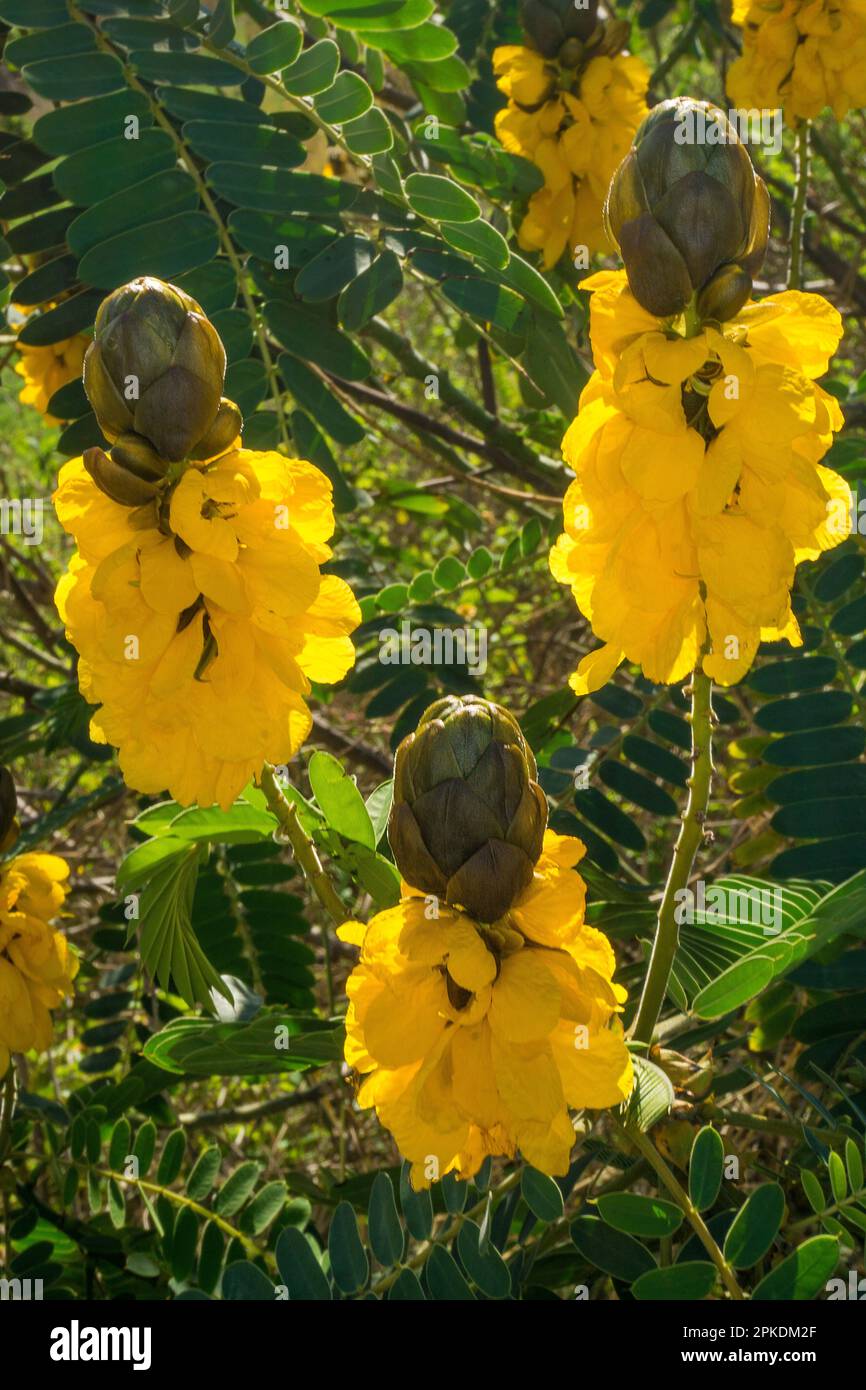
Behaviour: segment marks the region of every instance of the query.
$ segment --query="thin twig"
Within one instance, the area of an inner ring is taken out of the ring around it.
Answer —
[[[808,121],[801,121],[797,129],[797,142],[796,189],[791,221],[790,244],[790,255],[787,280],[788,288],[796,290],[801,288],[803,269],[803,234],[807,203],[810,147],[809,143],[810,125]]]
[[[317,1085],[306,1090],[282,1094],[254,1104],[220,1108],[212,1111],[182,1113],[178,1116],[179,1122],[186,1130],[239,1123],[243,1124],[272,1114],[318,1102],[325,1093],[326,1086]]]

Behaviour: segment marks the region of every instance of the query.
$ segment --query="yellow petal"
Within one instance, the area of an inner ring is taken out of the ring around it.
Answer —
[[[740,313],[734,322],[747,326],[749,344],[764,360],[785,364],[813,379],[824,374],[841,340],[843,325],[839,312],[821,295],[790,290],[755,303],[749,303]]]
[[[495,1035],[505,1041],[520,1043],[544,1039],[558,1023],[560,992],[555,979],[544,964],[541,951],[526,949],[503,959],[499,977],[494,986],[489,1018]]]
[[[365,924],[354,920],[350,920],[343,923],[336,928],[336,934],[341,941],[362,948],[367,928]]]
[[[621,454],[622,473],[628,482],[642,497],[654,502],[669,502],[677,499],[690,491],[698,481],[703,463],[705,446],[702,437],[694,430],[687,428],[672,436],[635,426]]]
[[[192,683],[195,670],[201,658],[204,646],[202,616],[200,612],[188,626],[174,636],[161,657],[150,680],[150,692],[158,698],[165,698],[181,690]]]
[[[236,563],[213,555],[193,552],[190,558],[190,567],[198,590],[209,600],[230,613],[248,612],[250,608],[241,571]]]
[[[694,490],[694,504],[700,515],[710,515],[720,512],[728,505],[740,476],[742,468],[742,451],[739,439],[735,432],[723,429],[710,443],[702,461],[696,486]]]
[[[581,661],[577,669],[569,679],[569,685],[576,694],[583,695],[596,690],[607,684],[623,659],[624,653],[615,643],[611,642],[587,654]]]
[[[147,603],[155,612],[167,615],[178,614],[195,602],[199,589],[189,562],[181,558],[172,540],[167,540],[162,544],[142,550],[139,557],[141,593]]]
[[[394,988],[388,983],[368,1009],[364,1022],[365,1037],[368,1049],[379,1065],[389,1068],[403,1066],[424,1056],[431,1050],[445,1029],[446,1023],[442,1010],[447,1004],[446,986],[443,976],[430,973],[413,982],[410,989]]]
[[[557,1029],[551,1042],[567,1102],[575,1108],[604,1108],[617,1105],[627,1098],[633,1087],[633,1065],[620,1030],[606,1029],[588,1034],[582,1029],[575,1030],[564,1024]]]

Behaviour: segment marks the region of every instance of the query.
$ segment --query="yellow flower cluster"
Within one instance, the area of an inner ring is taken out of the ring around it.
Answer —
[[[8,1070],[11,1053],[47,1048],[52,1040],[51,1009],[56,1008],[71,991],[79,963],[62,933],[49,925],[65,901],[68,866],[58,856],[31,852],[11,859],[0,867],[0,1077]]]
[[[542,252],[544,268],[555,266],[565,250],[585,245],[589,255],[611,248],[603,223],[603,207],[613,172],[629,150],[635,131],[647,113],[645,97],[650,75],[641,59],[623,54],[593,57],[574,80],[573,90],[560,88],[557,64],[546,61],[539,53],[520,45],[496,48],[492,59],[498,87],[509,98],[508,105],[496,115],[496,134],[506,151],[533,161],[544,175],[545,185],[533,195],[518,234],[521,249]]]
[[[839,313],[819,295],[790,291],[747,305],[721,328],[707,325],[687,337],[684,321],[660,321],[643,310],[629,291],[625,271],[599,273],[583,283],[592,292],[591,337],[596,370],[582,393],[579,413],[562,442],[564,456],[577,475],[564,501],[565,530],[550,554],[553,575],[567,585],[604,646],[585,657],[570,681],[577,694],[601,687],[624,658],[641,666],[648,679],[665,684],[685,678],[703,656],[703,670],[725,686],[746,674],[761,639],[802,643],[789,598],[796,564],[842,542],[850,527],[850,491],[844,480],[819,462],[843,422],[838,402],[817,385],[843,333]]]
[[[22,402],[35,408],[52,424],[59,423],[48,413],[48,404],[55,392],[76,378],[81,378],[84,356],[90,341],[85,335],[78,335],[46,347],[35,347],[22,344],[18,345],[19,358],[15,365],[15,370],[25,381],[18,397]]]
[[[816,117],[826,107],[831,107],[837,119],[842,119],[848,111],[866,106],[866,4],[861,0],[735,0],[732,19],[743,28],[743,52],[728,72],[727,91],[736,106],[743,108],[783,109],[786,120],[791,123]]]
[[[547,832],[532,882],[498,922],[485,928],[458,910],[441,905],[431,921],[427,901],[407,887],[399,905],[376,915],[366,928],[357,921],[343,925],[337,934],[361,948],[361,957],[348,982],[346,1061],[363,1076],[358,1096],[361,1107],[373,1107],[411,1165],[412,1186],[420,1188],[452,1171],[461,1179],[475,1175],[488,1155],[512,1156],[519,1149],[527,1161],[548,1174],[565,1174],[575,1136],[567,1108],[606,1108],[622,1102],[633,1085],[632,1065],[617,1018],[626,992],[612,981],[615,963],[608,939],[584,923],[585,884],[573,868],[585,851],[579,840]]]
[[[77,550],[57,588],[56,601],[70,640],[80,653],[79,684],[86,699],[101,706],[90,726],[94,739],[116,745],[127,784],[148,794],[168,790],[179,803],[228,806],[266,760],[287,763],[310,732],[311,716],[304,699],[312,682],[338,682],[355,661],[350,634],[360,620],[359,608],[345,581],[319,571],[332,554],[327,542],[334,530],[331,484],[309,462],[238,448],[203,466],[172,466],[165,489],[151,505],[133,510],[113,502],[96,486],[79,458],[64,465],[54,501],[62,526],[76,538]]]

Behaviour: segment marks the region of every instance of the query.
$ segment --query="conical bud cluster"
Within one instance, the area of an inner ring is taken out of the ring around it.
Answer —
[[[619,246],[633,295],[647,311],[662,318],[677,315],[693,303],[700,318],[724,321],[734,316],[751,295],[753,278],[764,260],[769,231],[769,198],[763,181],[757,176],[744,145],[722,111],[708,103],[678,97],[655,106],[638,129],[633,146],[613,176],[605,208],[605,221],[610,236]]]
[[[142,277],[116,290],[103,301],[96,318],[94,340],[85,357],[84,384],[104,434],[112,441],[122,434],[134,432],[149,440],[160,455],[171,462],[184,459],[212,425],[219,407],[226,367],[226,354],[218,334],[197,302],[178,288],[151,277]]]
[[[111,293],[101,305],[96,319],[94,339],[84,358],[84,386],[103,434],[114,444],[109,453],[95,447],[85,453],[85,465],[99,487],[114,501],[136,508],[152,500],[172,465],[189,458],[200,461],[219,456],[238,438],[243,420],[237,407],[222,395],[227,358],[221,339],[199,304],[181,289],[152,277],[141,277]]]
[[[466,910],[477,922],[490,923],[502,916],[531,881],[542,846],[547,816],[546,798],[536,782],[536,763],[514,717],[500,706],[479,697],[448,697],[436,702],[425,711],[416,730],[401,742],[395,760],[394,799],[388,833],[397,866],[410,886]]]

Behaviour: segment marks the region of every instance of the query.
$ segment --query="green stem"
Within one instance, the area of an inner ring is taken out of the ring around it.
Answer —
[[[703,321],[697,307],[697,294],[693,294],[692,297],[683,314],[685,330],[685,336],[688,338],[693,338],[703,331]]]
[[[0,1173],[4,1166],[8,1151],[11,1146],[11,1126],[15,1100],[16,1078],[13,1064],[11,1058],[2,1090],[2,1111],[0,1111]],[[4,1186],[0,1198],[0,1214],[2,1214],[2,1226],[5,1252],[2,1266],[8,1273],[11,1267],[12,1253],[10,1229],[10,1215],[8,1193]]]
[[[626,1127],[622,1130],[636,1147],[681,1209],[715,1265],[727,1290],[733,1300],[744,1301],[746,1296],[738,1284],[735,1275],[698,1211],[672,1171],[668,1167],[649,1138],[636,1128]]]
[[[807,194],[810,160],[810,123],[802,120],[797,128],[796,145],[796,187],[790,227],[791,244],[787,283],[789,289],[796,290],[802,288],[803,266],[803,233],[807,202]]]
[[[847,1208],[853,1206],[861,1209],[866,1195],[866,1190],[862,1190],[856,1193],[850,1194],[840,1201],[835,1201],[826,1207],[819,1213],[812,1212],[809,1216],[800,1219],[785,1228],[785,1237],[790,1241],[796,1235],[812,1226],[817,1221],[837,1213],[841,1218],[845,1216]]]
[[[15,1096],[15,1073],[11,1058],[3,1086],[2,1109],[0,1113],[0,1166],[5,1161],[10,1140],[11,1125]]]
[[[642,995],[632,1032],[635,1039],[648,1045],[651,1041],[664,1000],[678,941],[676,914],[679,893],[687,887],[697,853],[703,838],[712,777],[711,724],[711,702],[712,680],[698,667],[692,677],[692,703],[689,718],[692,731],[692,773],[688,780],[689,795],[659,911],[656,933]]]
[[[325,136],[329,144],[340,149],[348,161],[361,168],[369,170],[372,166],[371,156],[357,154],[349,148],[342,128],[332,125],[320,116],[311,102],[288,91],[277,74],[266,75],[255,72],[243,55],[231,49],[217,46],[204,35],[202,41],[205,50],[218,57],[222,61],[233,65],[248,78],[253,78],[277,94],[286,105],[312,122]]]
[[[269,809],[276,818],[283,833],[290,843],[296,860],[319,900],[335,924],[339,925],[347,919],[348,914],[322,865],[313,841],[301,825],[296,805],[286,798],[276,779],[273,766],[265,762],[260,777],[260,785],[268,804]]]

